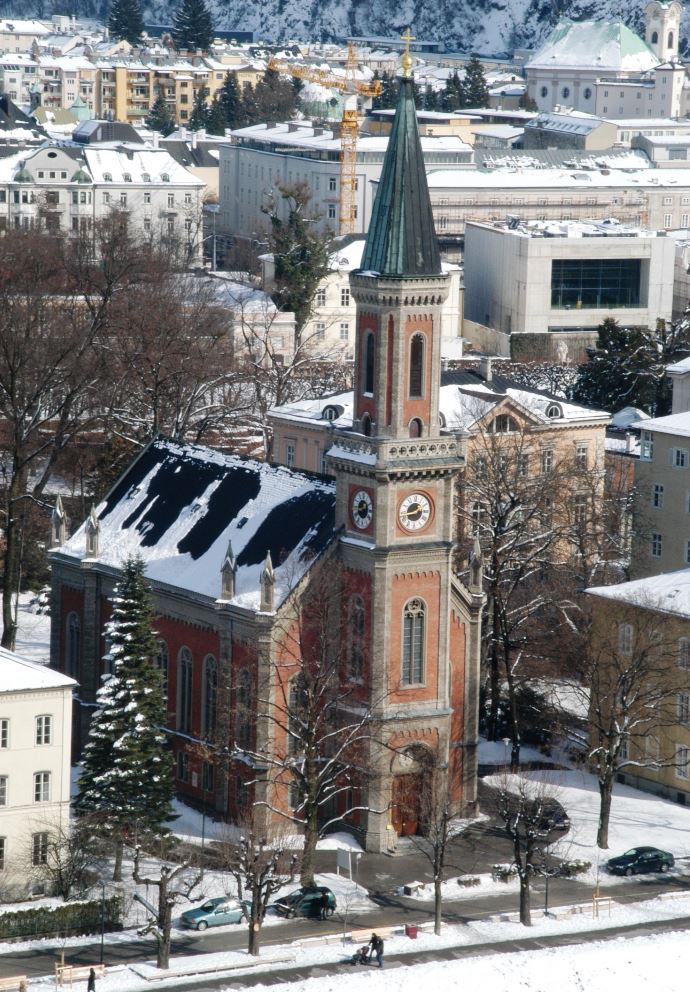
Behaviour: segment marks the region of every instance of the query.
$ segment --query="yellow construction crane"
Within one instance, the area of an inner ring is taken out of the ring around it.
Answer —
[[[378,96],[381,91],[381,83],[377,80],[367,83],[356,78],[357,62],[357,53],[352,43],[348,43],[348,56],[345,65],[345,76],[339,76],[327,71],[315,67],[296,64],[272,57],[268,60],[268,68],[275,71],[289,74],[295,77],[317,83],[327,88],[335,89],[347,95],[341,122],[340,137],[341,142],[340,165],[340,193],[339,234],[354,233],[356,209],[356,158],[358,126],[357,96]]]

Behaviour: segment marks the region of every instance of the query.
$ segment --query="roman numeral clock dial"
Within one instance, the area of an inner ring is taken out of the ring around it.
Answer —
[[[359,529],[363,530],[368,528],[373,518],[373,504],[371,496],[364,490],[359,490],[354,495],[351,502],[351,514],[354,525]]]
[[[432,508],[431,503],[428,497],[421,493],[412,493],[401,501],[398,512],[400,524],[405,530],[412,531],[420,530],[425,527],[431,518]]]

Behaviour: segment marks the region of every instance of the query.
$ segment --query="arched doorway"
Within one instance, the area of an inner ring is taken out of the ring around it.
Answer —
[[[409,836],[424,833],[424,818],[423,801],[425,776],[433,762],[433,755],[429,749],[421,745],[413,745],[400,752],[397,752],[391,764],[392,780],[391,807],[391,823],[398,836]]]

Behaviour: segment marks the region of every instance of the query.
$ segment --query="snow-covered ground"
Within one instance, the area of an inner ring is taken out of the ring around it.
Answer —
[[[20,655],[28,660],[43,664],[48,664],[50,656],[50,619],[48,615],[35,613],[31,605],[34,598],[34,593],[20,593],[17,615],[18,627],[15,650]]]

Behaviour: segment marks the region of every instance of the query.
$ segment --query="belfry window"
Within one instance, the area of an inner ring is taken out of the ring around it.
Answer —
[[[403,625],[402,685],[417,684],[423,682],[424,668],[425,619],[425,609],[424,604],[419,598],[408,601],[404,609]]]
[[[374,389],[375,353],[375,341],[373,333],[369,332],[366,337],[364,348],[364,393],[373,395]]]
[[[410,344],[409,385],[409,394],[410,398],[420,398],[423,396],[424,374],[424,357],[425,343],[423,334],[415,334],[412,338]]]

